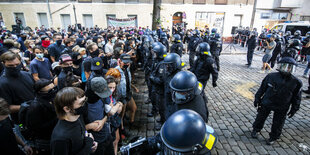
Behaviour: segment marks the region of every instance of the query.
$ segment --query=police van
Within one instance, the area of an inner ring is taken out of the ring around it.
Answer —
[[[309,21],[303,21],[297,22],[285,21],[287,22],[277,24],[270,29],[271,31],[274,30],[282,31],[283,33],[287,33],[285,32],[290,31],[292,35],[293,34],[296,30],[300,30],[301,32],[301,36],[305,36],[308,31],[310,31],[310,25]]]

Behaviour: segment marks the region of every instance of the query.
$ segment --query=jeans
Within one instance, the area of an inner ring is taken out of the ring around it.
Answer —
[[[310,66],[310,55],[306,55],[306,57],[308,64],[305,70],[304,71],[304,75],[308,74],[308,73]]]

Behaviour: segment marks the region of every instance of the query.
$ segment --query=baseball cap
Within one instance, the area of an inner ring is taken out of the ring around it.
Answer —
[[[103,68],[103,62],[101,58],[97,57],[93,58],[92,57],[91,64],[91,70],[95,71],[93,70],[99,70]]]
[[[103,77],[96,77],[92,79],[91,80],[91,90],[97,95],[101,98],[106,98],[113,94],[112,93],[108,87],[108,85],[106,81]]]
[[[68,61],[73,61],[70,55],[68,54],[64,54],[60,56],[59,60],[59,64],[61,64]]]
[[[123,53],[125,54],[121,54],[120,56],[120,60],[125,63],[131,63],[132,62],[131,59],[130,55]]]
[[[57,67],[59,66],[59,62],[54,62],[53,64],[52,62],[51,68],[52,66],[52,70],[53,70]]]

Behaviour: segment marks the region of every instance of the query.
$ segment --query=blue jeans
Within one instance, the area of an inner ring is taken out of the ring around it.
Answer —
[[[305,76],[308,72],[310,68],[310,55],[307,55],[306,57],[308,64],[305,70],[304,69],[304,74]]]

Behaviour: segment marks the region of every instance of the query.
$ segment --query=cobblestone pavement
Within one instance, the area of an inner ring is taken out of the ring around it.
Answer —
[[[250,134],[257,111],[253,105],[253,98],[261,82],[267,73],[263,74],[258,72],[262,65],[262,55],[254,55],[253,64],[251,68],[247,68],[244,64],[246,64],[246,55],[241,54],[237,55],[220,55],[221,70],[219,74],[218,87],[212,88],[210,81],[205,90],[209,100],[208,106],[210,114],[209,117],[209,123],[216,131],[219,136],[219,140],[211,154],[227,155],[225,154],[280,154],[278,155],[310,154],[310,125],[309,100],[303,99],[301,105],[300,109],[293,118],[287,119],[283,129],[283,133],[280,139],[272,146],[267,146],[265,140],[269,138],[269,134],[271,127],[272,115],[267,119],[264,127],[258,139],[251,138]],[[148,98],[147,92],[147,88],[144,82],[144,76],[143,72],[136,72],[136,84],[140,90],[140,93],[135,93],[134,97],[137,103],[138,108],[135,119],[139,127],[129,131],[132,136],[136,135],[149,137],[154,135],[159,132],[154,131],[155,119],[146,117],[147,112],[151,112],[151,104],[146,104],[142,103]],[[307,80],[301,76],[303,72],[303,68],[298,67],[295,75],[303,81],[303,88],[306,89],[308,85]],[[184,55],[183,59],[188,61],[188,56]],[[276,70],[271,71],[275,72]]]

